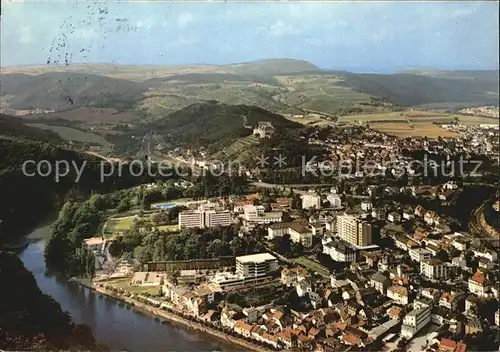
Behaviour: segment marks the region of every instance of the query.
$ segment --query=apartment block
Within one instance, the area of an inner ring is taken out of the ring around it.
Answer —
[[[179,228],[206,228],[220,226],[228,226],[232,224],[232,220],[231,213],[226,210],[218,210],[214,209],[204,210],[202,208],[192,211],[183,211],[179,213]]]
[[[345,214],[338,216],[336,221],[337,227],[337,233],[340,238],[349,243],[358,246],[369,246],[372,242],[372,227],[369,223],[354,216]]]

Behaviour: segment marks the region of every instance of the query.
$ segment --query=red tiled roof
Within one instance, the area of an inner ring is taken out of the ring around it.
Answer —
[[[454,352],[466,352],[466,346],[467,348],[466,344],[465,344],[461,342],[457,343],[457,344],[456,348]]]
[[[353,335],[349,334],[344,334],[342,337],[342,341],[346,342],[347,344],[354,345],[358,345],[358,338]]]
[[[485,273],[479,272],[481,271],[476,271],[476,273],[472,276],[471,280],[475,281],[476,282],[481,285],[485,285],[484,284],[486,280],[486,278],[484,274]]]
[[[439,346],[439,349],[445,351],[454,351],[456,346],[456,342],[452,340],[444,338],[441,338]]]

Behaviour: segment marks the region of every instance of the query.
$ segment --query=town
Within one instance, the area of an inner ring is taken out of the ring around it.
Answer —
[[[85,248],[94,254],[96,267],[90,286],[100,292],[168,318],[188,321],[190,327],[230,337],[231,341],[256,350],[278,350],[289,349],[330,351],[385,350],[438,351],[497,350],[499,345],[498,272],[498,228],[499,194],[488,182],[489,165],[498,164],[498,129],[449,125],[442,127],[458,131],[459,135],[456,139],[394,138],[362,126],[347,127],[334,131],[335,135],[313,131],[307,142],[326,146],[337,159],[349,158],[356,162],[374,160],[376,169],[393,176],[393,168],[383,166],[389,158],[402,162],[408,176],[402,184],[399,177],[371,178],[362,172],[340,177],[334,186],[317,186],[266,184],[266,180],[250,183],[252,192],[192,199],[169,197],[128,212],[128,216],[116,215],[107,221],[102,235],[85,239]],[[409,172],[416,153],[422,150],[448,161],[460,155],[480,156],[484,162],[480,176],[463,175],[431,178],[425,183],[422,176]],[[208,242],[207,248],[188,248],[188,243],[178,243],[185,258],[164,261],[162,239],[181,233],[199,236],[223,236]],[[141,244],[141,253],[117,255],[117,244],[131,231],[136,231],[156,242],[150,245]],[[143,193],[166,194],[173,188],[184,193],[196,185],[185,180],[173,183],[153,183],[137,187]],[[318,172],[325,164],[318,162],[306,164],[310,173]],[[267,124],[260,124],[264,132],[272,130]]]

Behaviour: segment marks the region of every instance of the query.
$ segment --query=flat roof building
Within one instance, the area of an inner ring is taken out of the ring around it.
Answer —
[[[260,253],[258,254],[248,255],[244,256],[236,257],[236,273],[241,275],[246,278],[250,277],[254,277],[265,276],[271,272],[278,270],[278,261],[275,257],[268,253]]]

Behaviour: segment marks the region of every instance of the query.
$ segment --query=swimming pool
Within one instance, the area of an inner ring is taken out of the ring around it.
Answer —
[[[161,203],[163,204],[158,204],[154,205],[155,208],[162,209],[167,209],[172,208],[178,206],[174,203]]]

